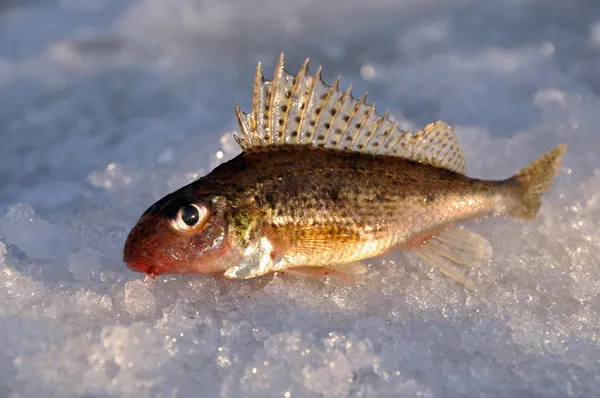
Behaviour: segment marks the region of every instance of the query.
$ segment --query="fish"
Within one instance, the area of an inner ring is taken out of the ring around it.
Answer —
[[[535,220],[542,202],[560,168],[567,144],[560,144],[511,177],[503,180],[485,180],[467,177],[464,153],[451,127],[443,121],[432,122],[416,132],[401,129],[387,111],[381,116],[365,97],[355,98],[349,88],[341,91],[338,78],[329,86],[321,78],[321,66],[311,75],[306,60],[295,77],[287,71],[281,53],[272,80],[265,79],[259,62],[254,79],[252,111],[247,114],[234,104],[241,134],[233,135],[242,152],[232,159],[219,165],[206,175],[160,199],[146,210],[129,233],[124,246],[123,260],[132,271],[144,273],[153,278],[163,274],[196,274],[228,279],[243,280],[280,273],[308,277],[334,275],[351,280],[367,272],[365,260],[384,255],[395,249],[416,252],[424,261],[458,282],[469,285],[473,283],[468,277],[469,269],[492,257],[492,246],[486,238],[464,226],[465,222],[493,217],[509,217],[526,220]]]

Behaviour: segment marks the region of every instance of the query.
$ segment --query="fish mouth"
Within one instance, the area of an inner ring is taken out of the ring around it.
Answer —
[[[128,268],[132,271],[147,274],[152,276],[156,276],[160,275],[165,272],[157,264],[153,264],[142,260],[131,260],[126,262]]]

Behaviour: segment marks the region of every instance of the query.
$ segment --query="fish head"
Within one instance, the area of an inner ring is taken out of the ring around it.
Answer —
[[[154,276],[165,274],[218,274],[224,272],[236,259],[227,241],[227,215],[230,209],[230,203],[226,198],[212,194],[201,194],[188,190],[181,190],[168,195],[151,206],[141,217],[128,235],[124,248],[124,261],[131,270]]]

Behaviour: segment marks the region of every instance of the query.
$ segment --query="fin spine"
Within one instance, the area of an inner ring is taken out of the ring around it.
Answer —
[[[256,135],[259,131],[258,124],[263,124],[265,117],[265,110],[263,105],[264,97],[264,93],[262,89],[262,83],[264,82],[264,78],[262,70],[262,64],[259,62],[257,66],[256,71],[254,82],[253,109],[254,118],[251,119],[253,135],[249,143],[251,147],[261,147],[260,142],[254,142],[254,138],[257,138]]]
[[[390,156],[392,156],[392,152],[398,140],[400,140],[402,137],[399,135],[392,134],[392,130],[393,132],[397,126],[397,122],[393,122],[390,127],[387,131],[387,137],[385,141],[384,139],[383,149],[384,147],[383,155]]]
[[[275,68],[274,77],[270,84],[271,87],[267,96],[269,103],[269,110],[271,115],[273,116],[268,119],[269,133],[269,139],[267,140],[269,144],[274,144],[277,133],[275,124],[276,118],[274,117],[276,115],[275,102],[277,97],[279,85],[281,82],[284,72],[284,55],[285,54],[281,53]]]
[[[324,109],[326,108],[330,100],[333,93],[339,89],[339,82],[342,76],[338,76],[331,87],[329,89],[326,97],[321,106],[320,105],[321,111],[317,115],[314,125],[310,132],[310,141],[312,142],[314,139],[314,135],[318,127],[323,114]]]
[[[304,107],[302,110],[298,127],[298,143],[302,143],[302,129],[305,123],[308,108],[310,103],[312,103],[315,95],[315,89],[316,85],[322,81],[321,74],[322,68],[323,67],[319,66],[312,79],[308,96],[305,97],[306,101],[303,103]]]
[[[368,148],[369,145],[372,140],[376,135],[384,121],[385,120],[387,119],[389,112],[390,111],[386,111],[383,116],[376,121],[375,127],[373,131],[365,144],[365,148]],[[373,114],[376,110],[375,109],[375,104],[373,104]],[[379,143],[375,148],[376,151],[380,144],[382,143]],[[377,142],[376,141],[373,145],[377,144]]]
[[[330,124],[326,131],[324,135],[325,136],[323,140],[324,142],[328,142],[328,138],[330,133],[333,128],[338,117],[339,117],[340,111],[343,106],[349,98],[352,98],[351,92],[352,88],[352,85],[350,85],[343,95],[341,99],[337,103],[337,107],[334,108],[336,113],[332,116],[332,120],[328,123]]]
[[[366,105],[366,100],[368,93],[364,93],[356,105],[356,106],[352,114],[352,116],[349,120],[348,126],[350,127],[353,122],[354,124],[354,119],[356,116],[361,107],[361,106]],[[360,130],[357,130],[353,136],[350,142],[350,146],[347,146],[346,145],[346,149],[351,149],[348,147],[353,147],[357,138],[359,134],[358,134]]]
[[[306,58],[300,69],[298,74],[294,81],[290,95],[286,104],[287,108],[284,118],[284,126],[287,126],[290,114],[292,110],[292,106],[294,98],[294,95],[298,90],[305,76],[307,75],[308,69],[309,58]],[[298,142],[297,141],[299,134],[297,133],[294,141]],[[283,140],[285,143],[285,138]]]
[[[362,119],[360,128],[358,130],[355,137],[362,137],[363,131],[365,131],[367,123],[366,123],[371,116],[375,110],[375,105],[374,103],[371,107],[370,106]],[[366,148],[366,145],[362,144],[359,143],[358,146],[359,150]],[[365,93],[365,101],[366,99],[367,93],[366,95]]]

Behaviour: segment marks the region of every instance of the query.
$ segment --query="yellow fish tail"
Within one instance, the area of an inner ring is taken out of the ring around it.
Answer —
[[[515,206],[509,210],[509,215],[518,218],[530,220],[535,218],[541,206],[541,198],[549,189],[558,170],[562,163],[563,155],[567,148],[567,144],[561,144],[536,160],[530,165],[519,172],[508,181],[518,183],[520,195],[520,199]]]

